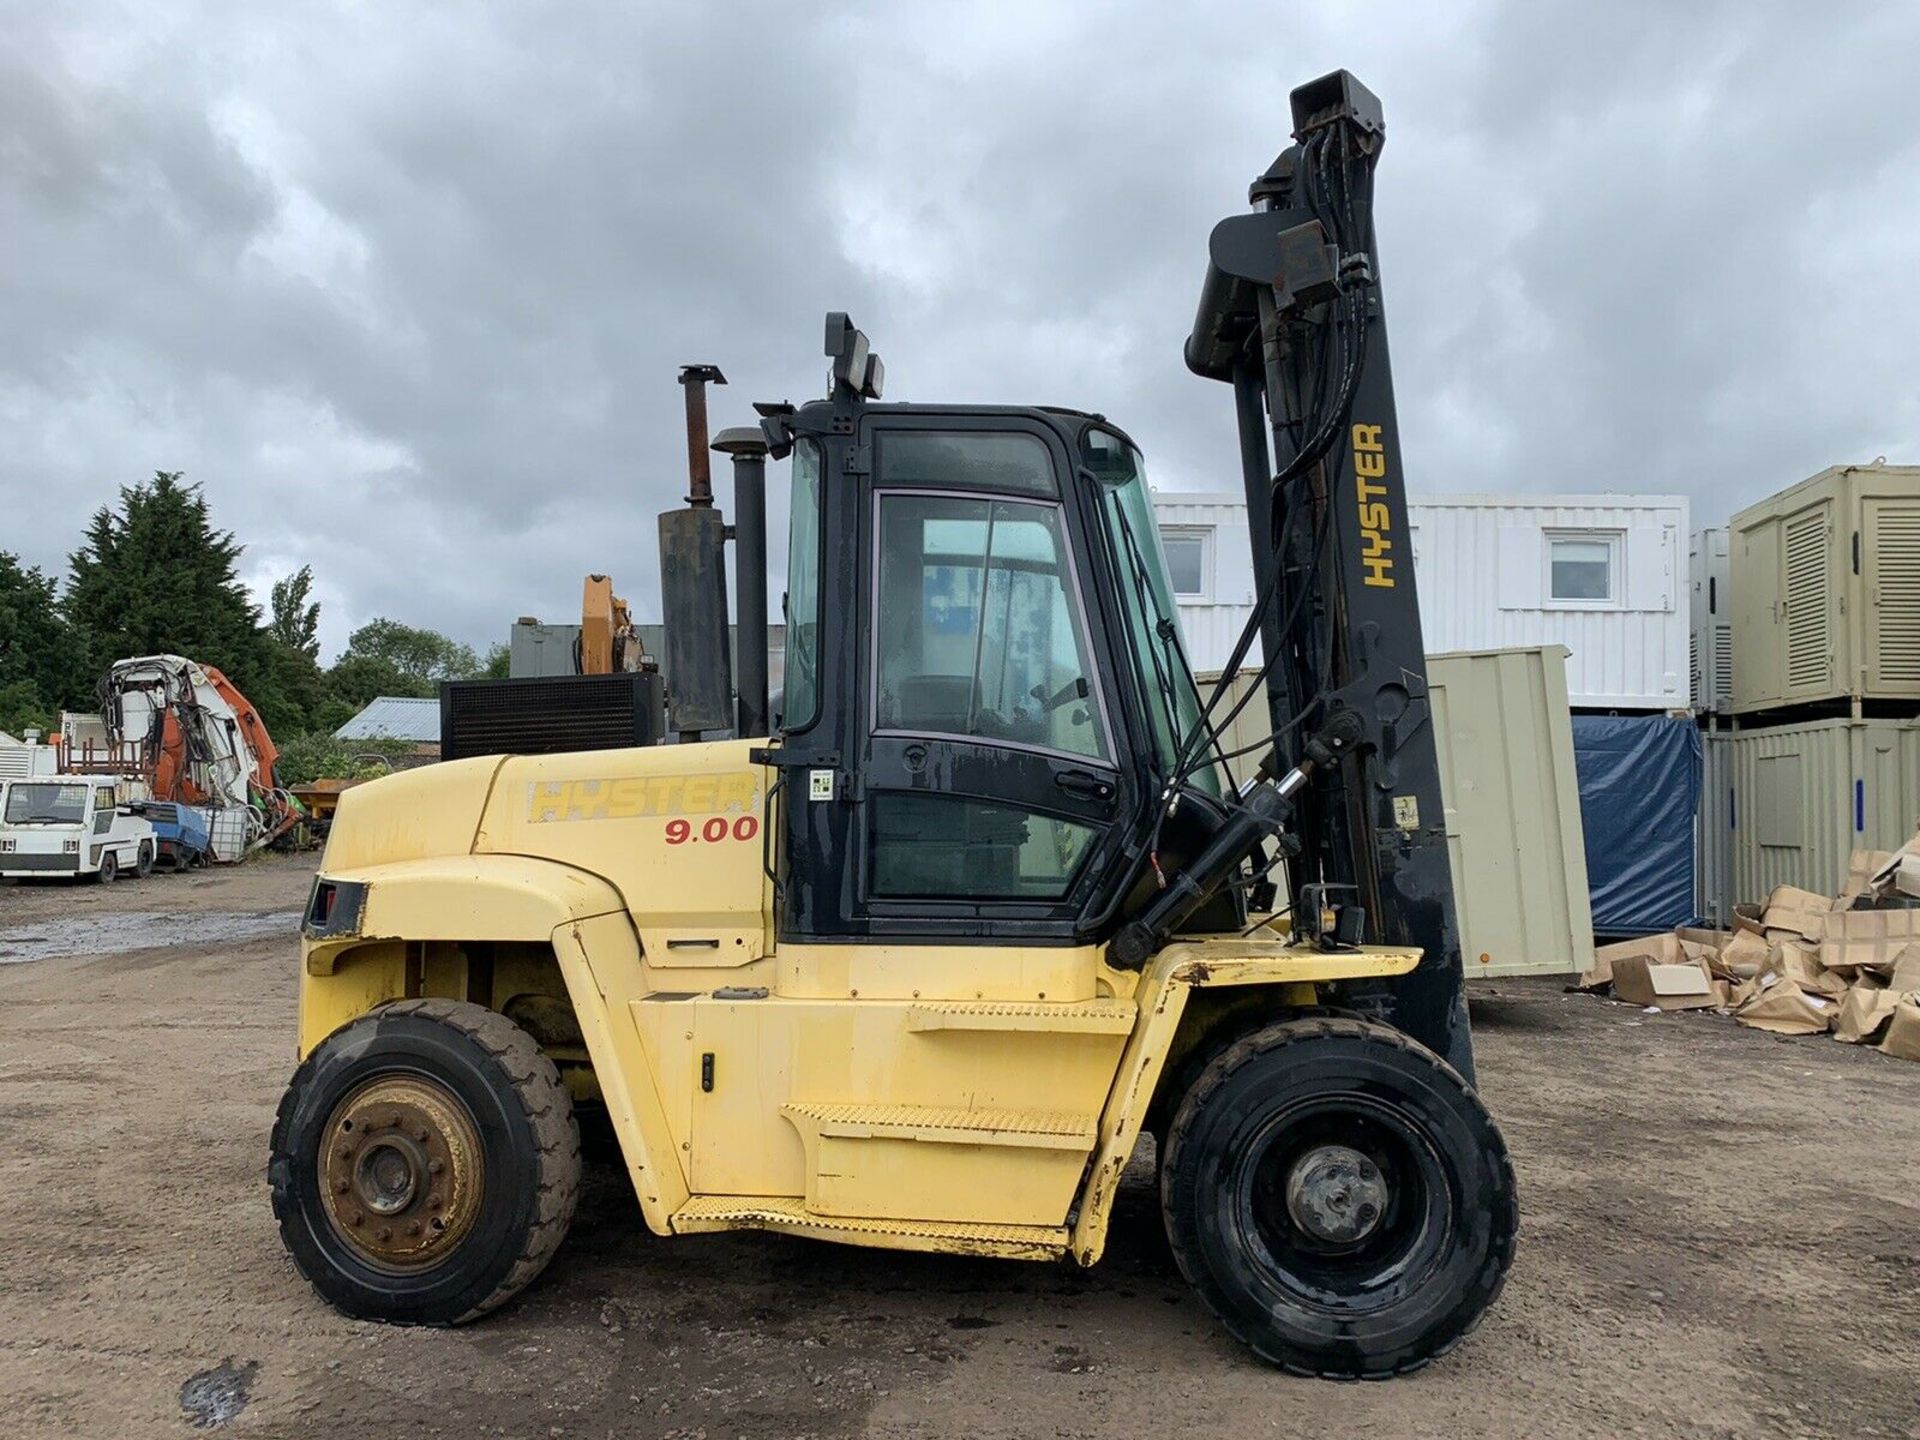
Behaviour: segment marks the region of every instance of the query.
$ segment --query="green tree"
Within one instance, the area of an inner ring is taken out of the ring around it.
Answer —
[[[511,651],[506,643],[497,643],[489,648],[481,667],[479,678],[492,679],[510,679]]]
[[[75,655],[72,636],[57,606],[55,582],[34,567],[23,565],[15,554],[0,551],[0,729],[16,734],[29,726],[50,730],[62,705],[77,707],[85,697],[86,671]]]
[[[215,529],[200,486],[183,484],[181,473],[160,471],[151,482],[122,488],[119,508],[102,507],[92,519],[81,547],[71,555],[64,610],[91,671],[98,674],[119,657],[172,652],[220,669],[260,705],[250,686],[266,687],[269,659],[259,613],[235,572],[243,548],[230,532]],[[262,705],[270,727],[281,718]]]
[[[309,598],[313,579],[310,566],[304,566],[272,586],[268,632],[283,645],[304,655],[311,660],[317,660],[319,648],[317,629],[320,605]]]

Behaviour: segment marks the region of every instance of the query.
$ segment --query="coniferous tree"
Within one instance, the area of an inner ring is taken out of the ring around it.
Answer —
[[[69,631],[57,607],[55,582],[33,566],[22,565],[17,556],[0,550],[0,730],[16,734],[27,728],[51,728],[60,708],[80,708],[87,688],[84,664],[78,663]]]

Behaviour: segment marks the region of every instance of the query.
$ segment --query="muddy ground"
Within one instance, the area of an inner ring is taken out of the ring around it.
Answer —
[[[196,1418],[234,1436],[1107,1437],[1282,1434],[1391,1436],[1920,1435],[1920,1067],[1818,1038],[1782,1042],[1705,1015],[1651,1016],[1531,981],[1484,993],[1475,1008],[1483,1088],[1512,1145],[1522,1187],[1522,1246],[1504,1298],[1468,1343],[1422,1375],[1385,1384],[1345,1387],[1281,1377],[1250,1361],[1212,1325],[1171,1267],[1144,1167],[1123,1195],[1107,1260],[1094,1271],[895,1255],[765,1235],[652,1239],[618,1174],[593,1173],[571,1236],[545,1278],[507,1312],[463,1331],[403,1331],[345,1321],[316,1300],[281,1252],[262,1173],[272,1109],[293,1062],[293,921],[311,866],[278,858],[231,870],[88,889],[1,885],[0,977],[0,1436],[186,1436]],[[114,916],[188,912],[223,917],[162,930],[109,930]],[[90,953],[21,960],[21,935]],[[285,934],[249,932],[263,914],[283,918]]]

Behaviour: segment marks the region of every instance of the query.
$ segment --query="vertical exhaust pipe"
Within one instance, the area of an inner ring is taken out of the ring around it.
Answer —
[[[663,667],[668,685],[668,724],[683,743],[698,742],[705,731],[724,730],[735,722],[728,640],[728,593],[725,554],[727,526],[713,503],[707,426],[706,385],[727,383],[718,368],[710,365],[683,365],[678,379],[685,391],[689,484],[686,506],[659,515],[660,569],[665,638]]]
[[[769,732],[770,705],[768,675],[767,594],[766,460],[769,447],[761,430],[755,426],[724,429],[713,443],[712,448],[731,457],[734,481],[734,535],[736,546],[736,617],[735,676],[738,693],[736,734],[742,738],[765,737]]]
[[[690,505],[703,508],[712,506],[710,461],[708,453],[708,423],[706,397],[707,382],[725,386],[727,381],[717,366],[693,364],[680,367],[679,382],[684,388],[690,488],[687,500]]]

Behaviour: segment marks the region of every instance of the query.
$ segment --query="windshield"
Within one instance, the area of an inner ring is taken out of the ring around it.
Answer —
[[[822,558],[820,524],[821,453],[815,441],[802,439],[793,452],[788,560],[789,576],[785,604],[785,648],[781,727],[790,732],[805,728],[816,718],[818,691],[818,631]]]
[[[87,786],[73,784],[15,782],[8,787],[3,820],[10,824],[49,823],[78,824],[85,820],[87,811]]]
[[[1080,440],[1081,462],[1102,484],[1102,514],[1121,576],[1120,590],[1131,647],[1141,674],[1149,718],[1163,775],[1173,774],[1181,744],[1200,724],[1201,702],[1179,641],[1177,613],[1140,454],[1131,444],[1111,432],[1089,426]],[[1212,765],[1197,766],[1190,782],[1211,794],[1219,795],[1219,780]]]

